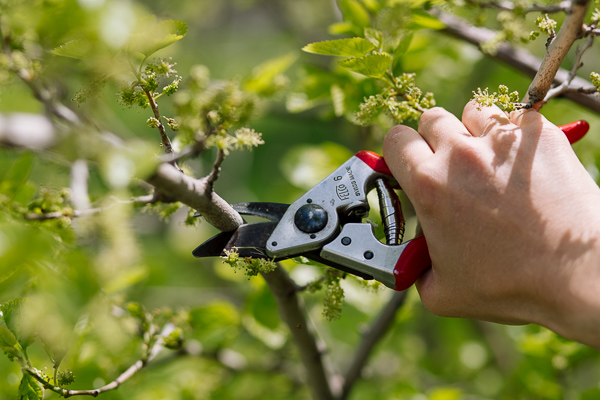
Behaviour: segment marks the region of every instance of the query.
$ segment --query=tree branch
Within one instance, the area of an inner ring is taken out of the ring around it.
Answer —
[[[524,100],[530,108],[543,101],[555,80],[555,77],[565,57],[575,41],[582,36],[584,20],[589,6],[589,0],[577,0],[572,2],[571,10],[567,14],[561,27],[555,38],[549,45],[539,68],[530,85]]]
[[[147,179],[147,182],[156,187],[159,191],[163,192],[194,209],[200,212],[207,221],[221,231],[230,231],[234,230],[242,224],[243,220],[239,214],[225,201],[210,189],[207,178],[195,179],[180,172],[177,168],[170,164],[166,163],[162,163],[158,167],[154,175]]]
[[[495,32],[486,28],[474,27],[462,19],[447,13],[440,12],[435,15],[447,26],[441,31],[456,38],[472,44],[480,48],[482,44],[494,38]],[[485,54],[492,58],[500,61],[532,77],[536,75],[541,63],[541,60],[522,48],[518,48],[506,43],[500,43],[494,55]],[[598,113],[600,113],[600,97],[588,95],[579,91],[567,91],[561,95],[578,104]],[[559,85],[568,79],[569,71],[563,69],[559,69],[554,78],[554,83]],[[594,88],[592,84],[588,81],[578,77],[572,79],[572,86],[583,88]]]
[[[306,373],[307,386],[311,389],[313,400],[334,400],[335,396],[330,385],[330,377],[325,368],[323,361],[323,352],[317,343],[317,339],[312,331],[304,313],[301,301],[297,294],[297,286],[284,269],[280,266],[273,271],[262,275],[274,296],[277,303],[280,316],[289,329],[293,340],[297,348]]]
[[[556,5],[537,5],[535,4],[523,10],[526,13],[540,12],[549,14],[553,13],[564,12],[570,9],[571,1],[563,1]],[[466,0],[466,3],[482,8],[492,8],[505,11],[515,11],[517,7],[514,2],[506,1],[494,1],[484,2],[472,0]]]
[[[544,102],[546,102],[553,98],[554,98],[569,90],[572,90],[571,83],[575,77],[577,72],[583,65],[582,59],[583,55],[592,45],[594,41],[594,36],[588,36],[582,47],[577,49],[576,54],[576,58],[567,78],[563,83],[549,90],[544,99]],[[592,93],[596,92],[595,89]]]
[[[41,375],[39,374],[37,370],[28,366],[23,368],[23,372],[28,374],[41,383],[43,387],[56,393],[65,398],[76,396],[87,396],[96,397],[103,393],[116,389],[123,383],[129,379],[143,368],[159,354],[164,348],[161,341],[157,341],[146,354],[143,358],[137,361],[110,383],[99,388],[86,390],[71,390],[58,386],[52,384]],[[174,329],[174,324],[166,324],[159,335],[166,336]]]
[[[147,89],[143,88],[143,90],[147,97],[155,118],[157,122],[157,128],[161,137],[162,144],[166,153],[169,154],[174,153],[171,142],[167,134],[166,135],[166,130],[162,122],[160,113],[156,101],[151,93]]]
[[[85,216],[97,214],[113,207],[118,204],[130,204],[141,205],[152,204],[164,200],[159,193],[154,193],[152,194],[135,197],[129,200],[123,200],[115,199],[114,203],[103,207],[85,208],[66,211],[60,211],[45,213],[29,213],[25,214],[25,219],[33,221],[42,221],[63,218],[63,217],[72,218],[84,217]]]
[[[362,336],[362,340],[358,347],[353,360],[345,375],[341,394],[338,400],[343,400],[347,399],[355,383],[360,378],[370,356],[373,350],[386,333],[393,322],[397,312],[404,303],[406,296],[406,292],[395,292],[390,300],[382,310],[368,330]]]

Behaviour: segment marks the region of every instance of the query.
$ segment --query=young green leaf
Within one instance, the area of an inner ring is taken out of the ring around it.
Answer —
[[[29,374],[25,373],[23,377],[19,386],[19,400],[43,400],[43,389],[39,383]]]
[[[4,349],[16,346],[18,343],[17,339],[15,335],[8,327],[5,322],[3,318],[0,318],[0,348]]]
[[[133,36],[133,40],[131,44],[131,49],[142,54],[147,58],[156,52],[166,47],[183,38],[187,32],[187,23],[177,20],[165,20],[157,23],[147,23],[144,28]]]
[[[364,33],[365,39],[366,39],[374,45],[376,49],[381,50],[383,47],[383,42],[384,38],[383,36],[383,32],[380,31],[376,29],[368,27],[364,29]]]
[[[85,40],[81,39],[77,39],[66,42],[62,45],[51,50],[51,53],[60,56],[68,57],[78,59],[87,59],[91,57],[94,53],[94,48],[93,44]]]
[[[374,78],[381,78],[387,70],[392,64],[392,58],[388,55],[384,53],[368,54],[367,56],[354,58],[340,61],[339,64],[343,67],[354,72]]]
[[[244,89],[266,96],[273,95],[277,90],[281,88],[280,81],[282,81],[283,75],[292,65],[297,60],[298,56],[296,53],[290,53],[267,61],[253,68],[251,76],[249,78],[244,84]]]
[[[339,0],[338,5],[341,11],[345,20],[350,22],[357,27],[362,29],[362,28],[370,26],[371,22],[369,13],[365,8],[359,1],[355,0]]]
[[[438,19],[423,11],[419,10],[413,10],[412,20],[408,28],[419,29],[427,29],[440,30],[445,28],[445,24]]]
[[[334,56],[341,56],[360,57],[365,55],[370,51],[374,49],[375,47],[369,40],[357,37],[355,38],[349,38],[311,43],[303,47],[303,51],[316,54]]]

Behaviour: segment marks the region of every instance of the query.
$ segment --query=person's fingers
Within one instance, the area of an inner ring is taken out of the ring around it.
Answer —
[[[474,101],[470,101],[465,107],[463,111],[462,122],[469,131],[471,135],[481,137],[487,136],[489,134],[511,131],[518,129],[517,125],[511,122],[508,116],[501,109],[496,106],[483,106],[479,105]]]
[[[420,119],[418,131],[425,139],[434,152],[450,143],[458,137],[465,136],[471,136],[468,130],[459,119],[449,112],[439,107],[435,107],[424,112]]]
[[[404,191],[411,192],[411,177],[417,165],[430,157],[433,153],[430,147],[420,134],[411,128],[403,125],[399,125],[392,128],[387,134],[384,140],[383,149],[383,156],[390,170]]]

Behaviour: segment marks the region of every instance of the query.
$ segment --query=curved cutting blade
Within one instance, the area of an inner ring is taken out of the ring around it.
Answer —
[[[211,238],[206,241],[193,250],[192,254],[196,257],[212,257],[225,255],[225,250],[231,251],[234,247],[241,257],[263,258],[273,258],[268,256],[265,251],[267,241],[277,224],[277,222],[260,222],[256,223],[242,225],[236,230],[232,232],[222,232]]]
[[[243,215],[250,215],[264,218],[275,222],[279,222],[289,207],[291,205],[287,204],[266,202],[244,202],[242,203],[236,203],[231,205],[237,212]]]

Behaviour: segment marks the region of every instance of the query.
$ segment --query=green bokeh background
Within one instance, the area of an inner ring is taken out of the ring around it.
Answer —
[[[261,278],[248,278],[227,268],[219,259],[194,260],[190,250],[217,231],[206,223],[196,227],[183,226],[184,213],[178,212],[165,222],[153,214],[118,208],[99,218],[96,224],[115,227],[112,247],[137,260],[134,265],[112,271],[115,281],[99,281],[94,252],[106,245],[106,238],[87,235],[85,244],[51,224],[29,227],[4,217],[0,218],[0,303],[22,296],[32,297],[40,306],[40,315],[30,315],[34,325],[57,345],[71,343],[62,366],[71,369],[78,378],[72,388],[93,388],[109,382],[141,356],[135,325],[108,306],[105,295],[141,302],[147,309],[170,307],[188,312],[191,324],[187,333],[188,355],[165,352],[117,390],[101,395],[107,399],[309,399],[296,351],[277,315],[276,304]],[[477,399],[594,399],[600,397],[600,359],[594,350],[566,341],[537,326],[509,327],[468,320],[436,318],[424,309],[412,288],[391,329],[373,355],[350,398],[434,400]],[[173,58],[184,80],[193,65],[206,64],[214,79],[241,79],[266,60],[294,52],[299,58],[287,73],[292,90],[301,79],[304,65],[330,66],[331,59],[300,52],[306,43],[333,38],[327,28],[342,17],[331,0],[200,0],[119,2],[115,0],[46,1],[51,7],[32,10],[30,17],[37,22],[49,75],[60,72],[57,84],[66,100],[87,83],[88,76],[78,71],[80,61],[52,56],[47,51],[63,43],[78,25],[100,26],[111,9],[143,9],[163,19],[185,20],[189,28],[185,38],[160,53]],[[267,102],[252,127],[262,133],[266,144],[250,152],[233,152],[226,160],[215,190],[228,202],[255,201],[292,202],[308,188],[292,178],[299,167],[307,168],[303,182],[316,182],[355,152],[363,149],[380,152],[385,128],[379,127],[370,132],[334,115],[330,103],[301,113],[289,113],[283,94]],[[476,87],[496,87],[501,83],[524,94],[530,79],[485,57],[471,46],[431,31],[420,31],[403,61],[404,70],[417,73],[419,86],[436,94],[437,104],[459,116]],[[322,293],[301,295],[318,336],[324,343],[334,372],[342,374],[365,329],[390,296],[390,290],[369,291],[350,279],[344,281],[346,300],[341,319],[330,322],[322,318]],[[16,161],[32,166],[28,181],[18,192],[25,203],[39,187],[59,188],[70,184],[68,158],[52,152],[30,158],[23,150],[0,149],[0,181],[6,181]],[[159,136],[145,124],[150,112],[124,108],[116,102],[116,88],[110,84],[81,111],[92,111],[97,124],[125,139],[139,138],[159,147]],[[585,118],[593,129],[574,149],[588,170],[597,179],[600,151],[600,116],[559,98],[545,106],[542,112],[557,125]],[[44,111],[25,85],[16,81],[0,88],[0,113]],[[2,356],[0,360],[0,399],[15,399],[21,375],[18,365]],[[301,285],[318,274],[318,268],[286,262],[286,268]],[[32,362],[51,376],[52,367],[39,341],[29,349]],[[92,200],[107,193],[99,166],[92,164],[90,182]],[[199,177],[209,172],[215,154],[208,152],[191,165]],[[586,55],[586,69],[598,64],[598,51]],[[537,55],[543,54],[542,39],[528,46]],[[409,204],[404,204],[411,228],[415,223]],[[171,113],[168,101],[162,101],[162,113]],[[69,249],[57,254],[57,242]],[[43,310],[53,310],[56,314],[43,315]],[[68,267],[58,272],[54,264]]]

